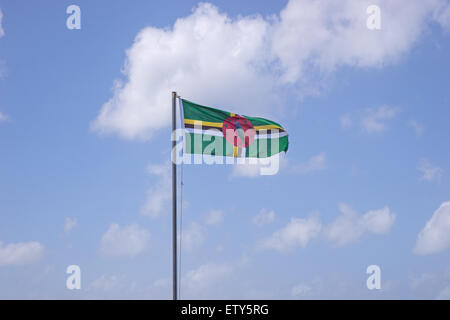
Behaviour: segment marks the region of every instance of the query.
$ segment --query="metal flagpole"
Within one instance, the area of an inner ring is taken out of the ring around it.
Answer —
[[[173,257],[173,300],[177,300],[177,237],[177,208],[176,181],[177,169],[175,160],[176,154],[175,150],[176,148],[175,132],[176,128],[176,99],[177,95],[176,92],[172,92],[172,235]]]

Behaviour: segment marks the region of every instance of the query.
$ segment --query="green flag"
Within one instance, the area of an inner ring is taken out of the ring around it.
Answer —
[[[263,158],[270,157],[281,152],[288,150],[288,135],[284,128],[279,124],[273,121],[263,118],[244,116],[210,107],[202,106],[184,99],[182,99],[182,109],[185,132],[185,153],[192,154],[203,154],[215,156],[221,156],[245,158]]]

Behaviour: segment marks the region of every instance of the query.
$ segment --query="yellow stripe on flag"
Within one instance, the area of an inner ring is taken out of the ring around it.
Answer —
[[[186,124],[201,125],[209,126],[214,127],[222,128],[223,124],[224,123],[218,122],[210,122],[197,120],[189,119],[184,119],[184,123]]]
[[[256,130],[267,129],[283,129],[279,126],[275,125],[262,125],[258,126],[254,126],[255,131]]]

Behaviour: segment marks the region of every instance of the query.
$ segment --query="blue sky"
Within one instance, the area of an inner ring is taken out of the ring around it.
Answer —
[[[265,116],[284,125],[289,134],[290,146],[277,175],[262,176],[249,166],[184,165],[182,269],[181,298],[308,299],[450,298],[450,192],[448,147],[450,107],[450,7],[448,1],[342,1],[337,4],[331,1],[216,1],[200,4],[194,1],[87,1],[0,1],[0,298],[82,298],[171,299],[170,118],[171,91],[198,103],[253,116]],[[82,290],[66,289],[66,267],[78,264],[82,275]],[[375,264],[381,268],[381,290],[366,289],[366,267]],[[68,30],[66,8],[73,3],[81,8],[81,30]],[[381,30],[368,30],[366,8],[375,3],[381,10]]]

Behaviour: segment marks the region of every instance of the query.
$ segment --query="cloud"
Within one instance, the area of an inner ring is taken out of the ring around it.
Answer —
[[[119,276],[113,275],[110,276],[106,275],[102,275],[91,283],[88,288],[87,291],[95,291],[110,292],[122,287],[123,276]]]
[[[382,286],[380,290],[367,290],[366,286],[361,284],[361,280],[355,277],[354,273],[340,272],[335,270],[335,272],[331,272],[325,276],[311,276],[293,285],[290,290],[290,296],[295,299],[311,299],[331,300],[338,299],[342,300],[357,299],[372,299],[376,298],[389,299],[398,297],[398,292],[393,292],[398,286],[398,280],[394,281],[389,279],[383,278],[382,282]]]
[[[183,250],[186,250],[191,252],[199,248],[203,245],[207,235],[207,226],[217,225],[222,223],[224,219],[224,215],[223,211],[219,210],[211,210],[204,218],[204,223],[202,224],[195,222],[191,222],[187,227],[183,229],[182,233],[177,237],[182,240],[182,246]]]
[[[261,225],[269,224],[273,222],[275,218],[275,212],[273,211],[266,211],[265,209],[261,209],[259,213],[255,216],[252,219],[252,223],[258,226],[263,226]]]
[[[32,263],[38,260],[43,256],[44,250],[44,246],[38,242],[32,241],[34,242],[25,242],[13,243],[6,245],[0,242],[0,267],[4,266],[13,265],[22,265]]]
[[[364,233],[368,232],[376,234],[385,234],[389,232],[395,220],[395,214],[387,207],[377,210],[373,210],[369,211],[363,215],[358,215],[356,211],[346,204],[339,204],[339,209],[342,214],[336,218],[336,220],[326,227],[324,233],[326,238],[335,246],[340,247],[359,240]]]
[[[446,287],[440,291],[436,298],[438,300],[450,300],[450,286],[448,286]]]
[[[171,283],[172,282],[168,280],[170,279],[165,278],[161,279],[158,279],[153,282],[153,286],[154,286],[161,289],[170,288]]]
[[[68,233],[74,228],[77,226],[77,219],[75,218],[66,217],[65,222],[64,229],[66,233]]]
[[[251,260],[245,255],[238,260],[225,262],[206,262],[188,270],[183,273],[180,280],[181,293],[182,299],[220,299],[236,297],[236,292],[242,293],[242,282],[231,281],[236,279],[233,275],[248,264]],[[171,282],[168,278],[161,278],[152,283],[159,293],[163,290],[170,294]]]
[[[184,279],[185,283],[188,287],[193,287],[198,288],[206,285],[210,285],[219,278],[231,272],[233,268],[226,264],[207,263],[209,264],[204,264],[197,268],[192,270],[188,271]]]
[[[322,72],[332,71],[338,67],[344,65],[356,67],[380,67],[396,61],[411,48],[421,34],[427,17],[436,6],[445,1],[376,1],[382,9],[382,29],[389,32],[373,31],[366,28],[366,9],[374,1],[318,1],[300,0],[290,1],[282,11],[273,31],[273,40],[272,49],[279,58],[283,72],[282,79],[288,82],[292,83],[303,77],[311,68],[315,68]]]
[[[183,232],[181,236],[182,238],[182,248],[186,250],[191,252],[200,247],[204,243],[206,236],[206,228],[203,226],[195,222],[192,222]]]
[[[385,207],[381,209],[369,211],[362,216],[362,223],[365,229],[369,232],[380,235],[387,234],[390,230],[395,221],[396,214],[390,211],[389,207]]]
[[[265,161],[269,161],[270,158],[260,159],[264,161],[255,164],[251,164],[250,161],[247,161],[243,164],[235,164],[232,169],[231,178],[236,177],[243,177],[252,178],[259,177],[265,175],[261,175],[261,168],[268,168],[276,165],[276,161],[278,161],[278,173],[286,170],[292,174],[307,174],[326,169],[326,152],[320,152],[320,153],[311,157],[304,162],[296,163],[292,162],[284,153],[280,153],[278,159],[272,158],[273,164],[268,165]]]
[[[5,32],[4,34],[4,30],[2,26],[3,18],[3,13],[1,9],[0,10],[0,38],[4,36]]]
[[[423,273],[418,275],[412,274],[408,275],[409,281],[409,285],[413,290],[417,290],[424,291],[424,287],[427,286],[433,285],[434,286],[438,280],[438,278],[436,274],[432,273]]]
[[[255,164],[251,164],[247,162],[243,164],[234,164],[232,168],[231,177],[242,177],[253,178],[261,176],[260,172],[261,168],[263,165],[259,163]]]
[[[376,108],[371,108],[367,109],[365,114],[361,117],[361,125],[364,130],[368,133],[379,133],[384,132],[387,128],[387,121],[393,119],[399,111],[399,109],[394,107],[384,106]]]
[[[298,247],[306,247],[311,240],[318,237],[322,229],[322,225],[319,219],[316,215],[314,215],[304,219],[300,218],[291,218],[290,222],[284,227],[276,231],[269,237],[261,241],[260,247],[266,249],[273,249],[279,251],[288,251]]]
[[[132,224],[127,226],[120,226],[117,224],[113,223],[103,235],[101,240],[100,251],[104,256],[118,257],[121,256],[134,257],[147,249],[150,236],[149,232],[136,224]]]
[[[441,26],[446,32],[450,32],[450,3],[440,2],[440,6],[437,7],[434,12],[434,18]]]
[[[0,122],[6,121],[8,118],[7,116],[0,112]]]
[[[131,48],[127,50],[127,60],[125,64],[124,72],[128,79],[127,83],[117,82],[113,98],[103,105],[101,112],[93,125],[94,129],[100,132],[116,132],[125,138],[150,138],[156,131],[170,124],[170,107],[171,91],[176,90],[204,104],[215,106],[218,101],[224,106],[232,106],[241,112],[269,108],[275,101],[272,91],[273,79],[264,72],[264,66],[267,61],[265,45],[267,33],[268,23],[258,16],[244,17],[234,20],[219,12],[215,6],[203,2],[187,17],[177,19],[172,28],[161,29],[148,27],[140,31]]]
[[[279,251],[288,251],[298,247],[306,247],[311,240],[323,236],[336,247],[340,247],[359,240],[363,234],[367,232],[380,235],[388,233],[395,221],[396,215],[387,207],[376,210],[371,210],[361,216],[347,204],[339,204],[339,209],[341,213],[333,222],[328,225],[323,225],[317,214],[311,216],[305,219],[295,218],[291,218],[290,222],[284,227],[276,231],[269,237],[260,241],[259,247],[265,249],[273,249]]]
[[[215,295],[220,288],[220,284],[232,274],[236,266],[224,263],[207,263],[187,272],[182,278],[181,284],[183,289],[183,296],[198,297],[205,296],[210,297],[209,291],[214,287],[214,293]]]
[[[417,274],[411,273],[408,276],[410,291],[411,292],[415,293],[416,297],[422,299],[449,299],[450,297],[449,292],[450,277],[449,268],[445,268],[441,270],[435,270],[432,272],[425,272]]]
[[[223,216],[223,211],[219,210],[213,210],[209,212],[205,219],[205,224],[210,225],[215,225],[220,224],[222,223],[224,219]]]
[[[408,125],[414,129],[415,133],[417,136],[421,136],[423,133],[424,129],[423,125],[415,120],[412,120],[408,122]]]
[[[0,7],[0,38],[1,38],[5,35],[4,30],[2,25],[3,19],[3,13]],[[3,62],[0,58],[0,77],[1,79],[5,72],[4,67],[4,60]],[[7,120],[7,116],[6,116],[0,112],[0,122]]]
[[[303,296],[307,296],[311,291],[312,290],[310,286],[301,283],[294,286],[291,291],[291,295],[294,297]]]
[[[450,202],[444,202],[433,214],[430,220],[428,220],[423,230],[418,235],[415,248],[414,249],[414,253],[419,254],[431,254],[443,251],[450,246]]]
[[[332,223],[327,228],[325,233],[327,238],[337,246],[342,246],[349,243],[357,240],[361,237],[364,232],[364,227],[363,227],[361,219],[355,211],[350,207],[344,204],[340,204],[339,208],[342,214]]]
[[[108,275],[104,274],[90,283],[86,290],[86,297],[89,299],[129,299],[130,297],[141,298],[136,295],[137,284],[136,281],[131,281],[124,275]]]
[[[267,175],[273,175],[277,174],[282,170],[283,170],[287,167],[288,161],[286,155],[287,154],[283,152],[272,156],[268,158],[252,159],[245,159],[244,163],[238,163],[233,165],[231,174],[229,178],[238,177],[243,177],[250,178],[263,177]]]
[[[421,180],[430,181],[437,181],[439,182],[443,174],[443,169],[439,168],[441,167],[431,165],[428,159],[424,158],[419,161],[419,163],[417,169],[421,172],[422,172]]]
[[[340,124],[341,128],[348,128],[352,126],[353,122],[352,118],[349,114],[345,114],[340,117]]]
[[[176,20],[173,26],[164,28],[147,27],[139,32],[132,45],[126,52],[126,59],[123,70],[125,80],[116,80],[113,95],[102,107],[91,128],[100,133],[115,133],[126,139],[148,139],[170,124],[170,94],[174,89],[186,97],[207,105],[228,107],[233,105],[232,111],[263,116],[277,114],[282,101],[280,93],[287,88],[293,88],[300,95],[310,91],[316,93],[322,79],[341,66],[347,66],[359,68],[380,67],[396,62],[407,53],[420,37],[428,19],[445,0],[407,1],[378,0],[382,13],[382,31],[368,30],[366,26],[366,9],[373,1],[325,1],[291,0],[279,14],[266,18],[256,15],[232,18],[209,3],[200,3],[190,15]],[[376,120],[368,125],[374,130],[381,130]],[[446,14],[439,14],[434,19],[441,19]]]
[[[313,156],[305,162],[292,165],[292,171],[296,173],[305,174],[312,173],[312,172],[324,170],[326,167],[326,153],[322,152],[318,154],[314,156]]]
[[[167,162],[163,164],[150,164],[147,169],[147,170],[150,175],[158,177],[158,179],[154,186],[147,191],[147,199],[145,205],[141,209],[141,214],[152,217],[158,217],[167,209],[167,205],[171,199],[171,181],[170,162]]]

